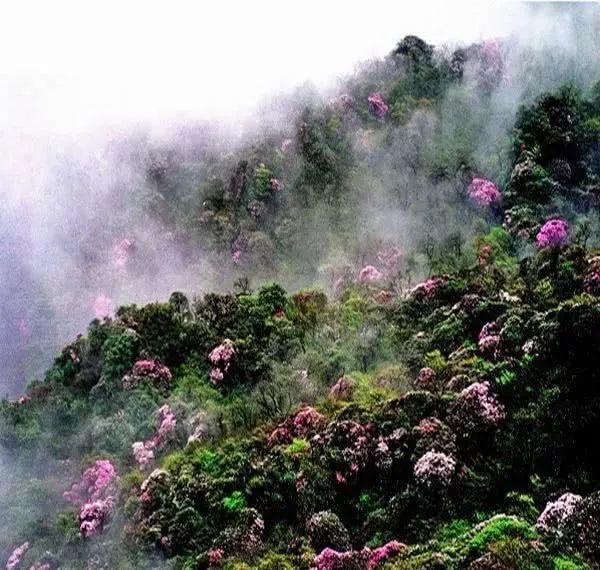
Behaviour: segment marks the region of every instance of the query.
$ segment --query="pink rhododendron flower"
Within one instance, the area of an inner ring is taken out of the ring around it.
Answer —
[[[333,400],[350,400],[352,399],[356,383],[352,378],[342,376],[344,377],[339,378],[329,391],[328,397]]]
[[[282,190],[283,189],[283,185],[279,180],[275,178],[271,178],[270,182],[271,190],[274,192],[278,192]]]
[[[84,503],[106,498],[112,495],[116,492],[116,486],[118,479],[117,473],[112,463],[108,460],[97,460],[93,465],[86,469],[83,473],[79,483],[74,484],[71,489],[63,494],[66,500],[78,506]]]
[[[171,408],[167,405],[163,405],[158,412],[158,421],[159,423],[157,433],[154,440],[157,447],[161,447],[164,446],[175,430],[177,422],[175,414]]]
[[[129,254],[133,244],[129,239],[125,238],[117,245],[113,249],[113,266],[118,270],[124,270],[127,264],[129,258]]]
[[[430,299],[434,297],[440,287],[446,283],[447,279],[439,276],[430,278],[423,282],[415,286],[409,293],[409,295],[417,299]]]
[[[384,275],[372,265],[368,265],[361,269],[359,276],[359,282],[364,283],[369,283],[378,281],[383,279]]]
[[[292,149],[293,145],[293,139],[289,138],[285,138],[281,144],[281,151],[285,154],[286,154]]]
[[[474,178],[468,187],[467,192],[470,198],[479,206],[490,206],[490,205],[501,201],[502,196],[496,185],[489,180],[482,178]]]
[[[224,551],[219,548],[214,548],[208,551],[208,556],[209,568],[215,568],[220,566],[224,558]]]
[[[587,260],[588,266],[585,273],[583,287],[585,292],[596,295],[600,294],[600,255]]]
[[[497,86],[503,78],[505,69],[505,65],[500,42],[497,40],[486,40],[481,45],[479,51],[479,66],[477,79],[480,87],[484,89],[489,90]]]
[[[105,295],[101,294],[95,299],[94,306],[94,311],[96,318],[101,319],[108,317],[111,315],[113,308],[113,304],[111,299]]]
[[[373,570],[379,567],[383,563],[407,549],[406,545],[396,540],[389,542],[382,546],[373,549],[367,566],[367,570]]]
[[[236,351],[232,341],[226,338],[222,343],[213,349],[209,355],[208,359],[212,365],[212,369],[210,373],[210,377],[213,383],[217,384],[222,381],[229,370],[236,355]]]
[[[440,486],[448,486],[451,482],[453,476],[456,470],[456,462],[454,458],[442,452],[428,451],[416,463],[414,467],[414,474],[417,482],[427,487]]]
[[[358,570],[374,570],[394,556],[396,556],[407,548],[406,545],[397,541],[392,541],[382,546],[373,549],[366,547],[360,550],[350,550],[341,552],[330,548],[325,548],[315,557],[311,570],[346,570],[350,568]]]
[[[237,264],[241,261],[242,253],[240,250],[237,250],[232,253],[232,261]]]
[[[548,502],[544,510],[538,518],[536,525],[537,530],[544,533],[556,537],[562,536],[564,528],[574,514],[577,507],[582,500],[582,496],[571,493],[565,493],[555,501]]]
[[[382,265],[389,269],[396,267],[400,261],[402,257],[401,250],[397,247],[393,246],[382,250],[377,253],[377,258]]]
[[[164,405],[158,410],[156,432],[153,437],[143,442],[135,442],[132,446],[132,452],[138,464],[141,468],[146,468],[153,462],[155,455],[154,451],[165,447],[174,433],[176,428],[177,420],[174,412],[168,405]]]
[[[122,382],[123,388],[130,389],[144,383],[149,383],[164,390],[168,390],[172,381],[172,375],[170,369],[155,359],[145,359],[136,361],[130,372],[123,377]]]
[[[565,244],[568,238],[569,227],[566,221],[558,218],[547,221],[541,228],[536,237],[536,242],[539,248],[552,247],[559,247]]]
[[[132,450],[136,461],[140,467],[144,468],[151,464],[154,459],[153,442],[149,441],[150,442],[136,442],[132,444]]]
[[[311,436],[326,423],[325,417],[312,407],[308,406],[304,406],[287,418],[284,422],[280,423],[277,427],[270,435],[267,442],[269,446],[276,445],[287,444],[291,443],[294,438],[307,438]]]
[[[480,430],[495,426],[505,419],[505,408],[491,391],[490,386],[488,382],[471,384],[460,393],[458,398],[451,408],[450,413],[450,419],[455,432],[459,433],[467,437]]]
[[[22,560],[29,548],[30,547],[29,542],[25,542],[14,550],[8,559],[6,566],[6,570],[17,570],[20,566]]]
[[[417,388],[425,390],[431,390],[435,387],[436,373],[432,368],[428,367],[423,367],[419,372],[414,382],[414,384]]]
[[[80,527],[80,532],[84,538],[90,537],[100,533],[110,518],[114,508],[114,500],[111,496],[107,498],[83,504],[79,515]]]
[[[482,353],[497,357],[500,351],[501,339],[498,328],[495,322],[489,322],[484,325],[479,333],[478,346]]]
[[[371,112],[377,119],[382,120],[387,116],[389,109],[380,92],[375,92],[368,96],[368,100],[369,108]]]

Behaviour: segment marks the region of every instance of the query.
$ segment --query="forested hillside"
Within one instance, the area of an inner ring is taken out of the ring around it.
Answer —
[[[112,163],[135,162],[144,181],[130,179],[116,215],[80,232],[77,248],[83,264],[110,264],[115,292],[153,272],[147,260],[165,259],[176,244],[179,265],[204,288],[220,275],[229,291],[196,296],[175,292],[163,302],[115,307],[110,291],[96,291],[96,319],[56,357],[42,379],[32,379],[21,398],[0,401],[0,561],[10,570],[157,568],[356,570],[462,569],[481,570],[579,570],[600,568],[600,465],[596,437],[600,430],[600,80],[600,61],[566,53],[528,52],[496,39],[457,48],[435,48],[416,36],[407,36],[384,58],[363,64],[327,100],[301,89],[247,138],[234,144],[204,131],[180,131],[172,145],[134,139],[111,149]],[[127,232],[131,211],[142,221]],[[24,320],[20,335],[33,335]]]

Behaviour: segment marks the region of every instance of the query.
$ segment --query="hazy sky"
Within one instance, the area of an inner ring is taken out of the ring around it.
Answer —
[[[273,0],[164,1],[132,0],[72,1],[5,2],[0,9],[0,104],[6,117],[22,117],[23,124],[36,122],[36,129],[45,125],[52,130],[71,130],[100,121],[146,120],[191,117],[231,118],[251,108],[263,97],[309,80],[320,86],[336,74],[348,72],[358,60],[386,54],[405,33],[417,34],[434,43],[456,40],[474,40],[504,34],[514,26],[520,7],[515,3],[407,1],[304,0],[300,2]]]

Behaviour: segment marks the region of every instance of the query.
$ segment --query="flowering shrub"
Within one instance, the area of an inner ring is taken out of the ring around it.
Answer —
[[[157,359],[145,359],[136,361],[130,372],[123,377],[122,382],[123,389],[131,389],[144,383],[148,383],[166,392],[170,388],[172,380],[172,374],[168,367],[162,364]]]
[[[420,421],[418,425],[413,428],[413,433],[417,438],[414,454],[419,458],[429,451],[435,451],[444,453],[447,455],[454,456],[457,450],[456,441],[456,436],[449,427],[436,417],[428,417]]]
[[[114,508],[114,500],[111,496],[104,499],[100,499],[92,502],[86,503],[81,507],[79,515],[80,529],[81,533],[84,538],[93,536],[101,532],[111,516]]]
[[[251,508],[247,508],[241,512],[235,525],[227,528],[220,534],[215,543],[214,547],[222,550],[226,556],[238,553],[252,554],[258,551],[262,545],[262,539],[264,531],[264,522],[259,512],[255,509]]]
[[[430,278],[414,287],[409,293],[410,296],[416,299],[424,300],[433,298],[436,294],[439,288],[446,283],[447,279],[440,276]]]
[[[281,146],[281,150],[283,154],[288,154],[293,147],[294,141],[293,143],[293,139],[289,138],[287,138],[282,141]]]
[[[477,80],[479,87],[487,91],[491,90],[499,84],[504,74],[505,65],[500,43],[496,40],[485,40],[480,46],[478,54],[479,66],[477,73]]]
[[[336,481],[340,484],[345,485],[362,473],[368,465],[372,458],[376,442],[368,427],[352,420],[332,421],[319,438],[312,439],[320,451],[322,459],[329,464],[330,468],[335,474]]]
[[[134,457],[136,461],[141,468],[144,468],[151,464],[154,459],[154,453],[153,448],[154,446],[152,440],[147,442],[136,442],[132,444],[132,449]]]
[[[94,313],[96,318],[101,319],[105,318],[110,316],[113,310],[113,304],[111,299],[105,295],[101,293],[95,300],[93,308],[94,308]]]
[[[30,546],[28,541],[13,550],[6,564],[6,570],[17,570],[20,566],[22,560]]]
[[[353,396],[356,383],[352,378],[346,377],[344,376],[339,378],[329,391],[328,397],[333,400],[351,400]]]
[[[382,265],[389,269],[396,267],[402,259],[402,251],[397,247],[393,246],[382,250],[377,253],[377,258]]]
[[[271,446],[291,443],[294,438],[308,439],[312,436],[325,425],[326,421],[325,417],[313,408],[309,406],[304,406],[291,415],[274,430],[270,435],[267,443]]]
[[[536,528],[543,533],[557,538],[563,536],[566,525],[571,522],[576,508],[581,501],[582,496],[571,493],[565,493],[555,501],[548,502],[544,510],[537,519]]]
[[[415,463],[414,470],[415,479],[420,484],[429,487],[448,486],[451,482],[456,469],[456,460],[452,457],[442,452],[428,451]]]
[[[369,283],[378,281],[383,279],[384,275],[372,265],[367,265],[360,270],[359,275],[359,283]]]
[[[226,338],[222,343],[213,349],[210,353],[208,359],[212,365],[212,369],[210,373],[210,378],[214,384],[218,384],[222,382],[229,371],[236,355],[236,351],[232,341]]]
[[[154,451],[165,447],[175,431],[177,422],[175,414],[171,408],[167,405],[163,405],[158,411],[156,432],[154,436],[145,442],[136,442],[132,444],[132,448],[133,454],[139,466],[145,468],[151,464],[155,456]]]
[[[129,254],[133,244],[128,238],[124,238],[120,243],[113,248],[113,266],[118,270],[124,270],[128,262]]]
[[[369,108],[372,114],[379,120],[383,120],[387,116],[389,109],[388,105],[384,100],[382,94],[379,92],[375,92],[368,96],[368,102]]]
[[[316,550],[320,550],[325,547],[329,547],[340,550],[348,550],[351,545],[349,533],[336,514],[330,511],[321,511],[313,515],[308,521],[306,525],[307,532],[313,546]]]
[[[118,480],[117,472],[112,463],[108,460],[97,460],[95,463],[84,471],[79,482],[72,485],[71,489],[63,494],[66,500],[77,506],[79,506],[86,502],[92,502],[98,500],[104,499],[115,494]]]
[[[311,570],[374,570],[389,560],[407,549],[406,545],[398,541],[391,541],[386,544],[374,549],[367,547],[360,550],[354,550],[338,551],[331,548],[325,548],[315,557]]]
[[[595,256],[587,260],[587,267],[584,276],[584,290],[588,293],[596,295],[600,295],[600,256]]]
[[[435,388],[436,372],[432,368],[428,367],[423,367],[419,372],[414,382],[415,387],[419,389],[428,390],[432,390]]]
[[[479,333],[478,344],[480,351],[484,354],[490,355],[497,358],[500,350],[501,340],[497,324],[493,322],[489,322],[484,325]]]
[[[495,184],[489,180],[482,178],[473,178],[467,190],[468,195],[473,202],[479,206],[488,206],[500,202],[503,197]]]
[[[283,185],[279,180],[275,178],[271,178],[270,183],[272,192],[278,192],[282,190],[283,189]]]
[[[491,393],[489,382],[473,383],[462,391],[455,403],[451,406],[449,419],[455,431],[465,437],[467,437],[484,429],[498,425],[505,417],[505,412],[504,408],[493,393]]]
[[[536,237],[536,242],[539,248],[544,248],[549,247],[554,248],[559,247],[565,244],[568,237],[569,227],[566,221],[557,218],[549,220],[541,227]]]
[[[116,494],[118,477],[115,468],[109,460],[98,460],[84,471],[79,483],[73,485],[70,490],[63,494],[68,501],[80,507],[79,516],[80,530],[83,537],[89,537],[101,532],[112,514],[114,507],[114,495]]]

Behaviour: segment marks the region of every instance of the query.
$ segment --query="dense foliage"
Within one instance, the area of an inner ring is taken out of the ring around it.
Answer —
[[[112,309],[104,303],[86,333],[65,347],[41,381],[33,381],[19,400],[0,402],[0,466],[7,472],[0,502],[0,557],[8,568],[190,568],[355,570],[436,568],[580,570],[597,567],[600,556],[600,466],[595,435],[600,432],[600,382],[597,359],[600,342],[600,276],[598,214],[600,195],[600,82],[589,93],[569,84],[522,107],[498,151],[479,152],[477,117],[448,118],[475,102],[483,108],[506,74],[501,43],[486,42],[445,55],[410,35],[386,59],[358,72],[332,102],[309,105],[283,136],[271,135],[222,165],[193,220],[183,215],[191,206],[176,189],[181,171],[172,164],[148,171],[160,192],[170,195],[161,213],[189,240],[212,244],[207,255],[264,279],[282,265],[307,283],[325,271],[331,280],[329,292],[309,287],[290,294],[275,283],[253,288],[240,278],[232,292],[191,299],[177,292],[166,302]],[[436,235],[404,243],[362,234],[356,224],[366,217],[363,181],[378,185],[379,177],[397,177],[398,183],[383,199],[416,224],[438,219]],[[130,245],[123,243],[116,255],[121,268],[130,263]],[[341,261],[322,257],[346,243]]]

